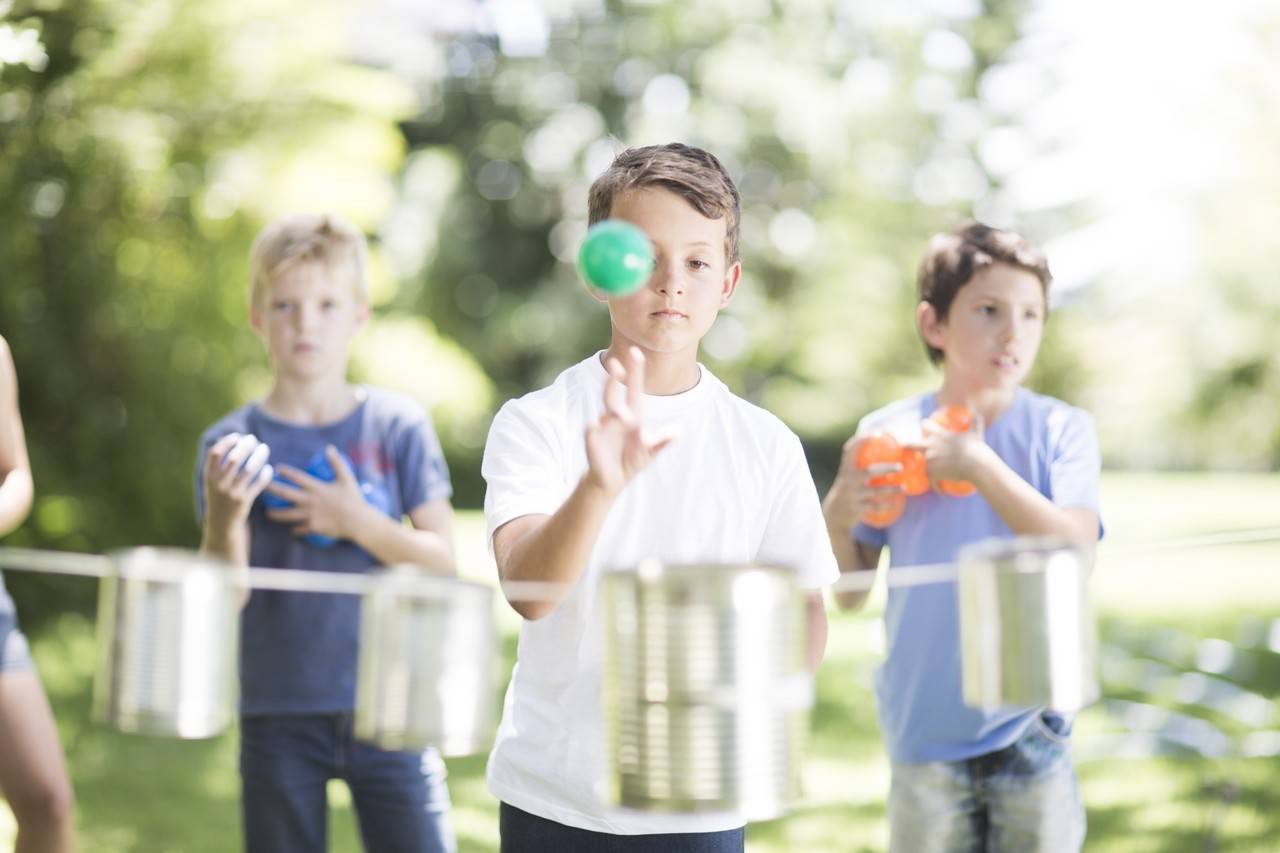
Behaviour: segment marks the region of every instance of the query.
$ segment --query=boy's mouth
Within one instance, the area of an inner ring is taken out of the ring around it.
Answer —
[[[674,309],[665,309],[653,312],[652,311],[651,316],[661,319],[670,320],[687,319],[687,315]]]
[[[998,355],[993,361],[998,368],[1005,369],[1009,369],[1016,368],[1020,363],[1018,358],[1011,354],[1006,353]]]

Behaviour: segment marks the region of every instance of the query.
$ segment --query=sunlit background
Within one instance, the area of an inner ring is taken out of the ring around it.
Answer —
[[[1280,8],[1265,2],[839,0],[381,0],[358,4],[293,0],[0,0],[0,330],[14,351],[37,487],[33,516],[3,544],[95,551],[136,544],[195,544],[191,481],[197,435],[211,420],[266,389],[267,362],[246,321],[247,255],[252,236],[272,217],[295,210],[334,210],[358,222],[371,239],[375,320],[354,351],[354,377],[408,391],[432,410],[454,477],[456,506],[473,511],[484,496],[478,463],[492,412],[608,341],[608,315],[583,291],[572,262],[586,222],[586,187],[622,147],[680,139],[714,151],[742,189],[744,284],[704,342],[703,360],[737,392],[777,413],[802,436],[820,489],[826,489],[842,443],[865,412],[937,382],[912,328],[914,270],[927,237],[969,215],[1018,230],[1046,248],[1056,278],[1050,328],[1031,385],[1093,411],[1105,455],[1104,514],[1118,543],[1274,524],[1280,512],[1280,239]],[[1096,585],[1110,657],[1107,706],[1085,716],[1078,748],[1087,754],[1089,730],[1189,732],[1185,751],[1081,764],[1095,850],[1265,850],[1280,833],[1275,785],[1280,596],[1274,544],[1108,566],[1105,547]],[[96,730],[85,721],[92,583],[7,576],[37,649],[75,774],[86,850],[225,850],[237,812],[233,737],[202,745],[144,742]],[[840,616],[819,693],[809,807],[749,835],[750,849],[882,849],[886,772],[867,685],[882,630],[875,618]],[[462,848],[493,849],[497,830],[476,759],[451,768]],[[474,513],[462,513],[466,572],[491,580]],[[135,759],[154,769],[155,788],[121,786],[119,773]],[[1249,697],[1235,717],[1204,698],[1232,687]],[[333,849],[355,849],[340,828]]]

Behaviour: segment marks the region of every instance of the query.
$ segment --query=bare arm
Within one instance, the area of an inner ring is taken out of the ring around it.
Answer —
[[[267,461],[270,449],[253,436],[232,433],[222,438],[209,449],[203,464],[204,513],[200,553],[227,561],[236,568],[237,580],[246,584],[242,604],[250,598],[247,585],[250,537],[247,520],[253,502],[271,480],[273,472]]]
[[[982,467],[971,480],[995,511],[1015,535],[1055,535],[1064,537],[1083,548],[1091,560],[1095,551],[1098,535],[1098,514],[1092,510],[1080,507],[1063,508],[1056,505],[996,457],[994,462]]]
[[[552,611],[582,574],[607,512],[622,489],[672,441],[670,436],[647,437],[642,430],[644,359],[638,348],[629,350],[626,367],[613,358],[605,365],[609,374],[604,391],[605,411],[600,420],[587,428],[585,436],[588,469],[566,501],[551,515],[527,515],[502,524],[494,533],[494,553],[501,581],[533,581],[565,584],[560,596],[534,602],[514,596],[508,600],[515,610],[527,619],[538,619]]]
[[[828,636],[828,621],[821,591],[806,591],[805,596],[806,628],[806,644],[807,664],[811,673],[816,673],[825,653]]]
[[[963,479],[971,482],[1015,535],[1054,535],[1066,538],[1084,549],[1091,558],[1096,548],[1098,532],[1098,515],[1093,510],[1081,507],[1060,508],[1011,469],[982,439],[980,429],[955,435],[926,422],[926,451],[929,476],[935,483],[941,479]]]
[[[494,532],[494,550],[501,581],[529,581],[563,584],[564,594],[577,581],[588,559],[613,498],[593,484],[585,475],[563,505],[552,515],[528,515],[512,520]],[[515,595],[509,603],[525,619],[538,619],[552,611],[564,596],[529,601]]]
[[[349,522],[350,534],[349,538],[384,564],[411,563],[438,575],[455,576],[456,572],[453,538],[453,509],[448,499],[440,498],[422,504],[408,513],[412,527],[399,523],[365,502]]]
[[[901,487],[896,485],[870,486],[870,478],[899,469],[898,465],[874,465],[864,471],[857,469],[852,461],[861,440],[855,436],[845,442],[839,468],[832,486],[822,504],[829,538],[841,574],[875,570],[879,564],[881,548],[855,541],[851,533],[859,518],[869,510],[882,508],[897,495],[901,493]],[[864,606],[869,593],[869,591],[836,593],[838,607],[845,610],[857,610]]]
[[[0,536],[10,533],[28,516],[33,500],[33,487],[30,465],[20,413],[16,372],[7,342],[0,338]]]

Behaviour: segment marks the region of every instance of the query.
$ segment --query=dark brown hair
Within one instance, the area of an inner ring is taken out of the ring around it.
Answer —
[[[1033,274],[1040,281],[1047,306],[1049,287],[1052,279],[1045,255],[1024,238],[1013,232],[991,227],[975,221],[966,221],[951,232],[936,234],[930,239],[918,273],[919,299],[932,305],[939,320],[945,321],[957,293],[976,273],[997,263],[1008,264]],[[925,341],[925,345],[930,361],[937,365],[943,358],[943,352]]]
[[[589,191],[589,225],[609,218],[615,197],[627,191],[652,186],[658,186],[670,190],[683,198],[702,215],[711,219],[726,218],[726,234],[725,257],[730,266],[739,259],[740,195],[733,181],[717,158],[705,150],[678,143],[626,149],[618,155],[608,169],[593,182]]]

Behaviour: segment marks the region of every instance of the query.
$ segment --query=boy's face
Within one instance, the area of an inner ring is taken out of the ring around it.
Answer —
[[[1032,367],[1041,342],[1045,316],[1044,291],[1038,278],[1030,272],[1008,264],[997,263],[980,270],[958,290],[945,320],[938,320],[932,306],[922,305],[920,316],[922,331],[931,344],[944,352],[944,367],[948,381],[958,381],[965,387],[977,390],[984,388],[1011,390],[1022,383]]]
[[[345,376],[349,343],[368,319],[368,308],[351,283],[336,280],[325,267],[317,263],[303,261],[289,267],[268,286],[251,309],[251,325],[263,339],[271,358],[276,378],[303,381]]]
[[[616,343],[634,344],[649,354],[691,353],[696,359],[698,343],[711,327],[720,309],[729,303],[740,277],[741,263],[727,264],[725,249],[726,218],[708,219],[677,194],[659,187],[645,187],[623,193],[614,199],[609,216],[638,225],[651,239],[655,252],[655,269],[646,285],[626,297],[608,297],[592,291],[597,298],[608,302]]]

